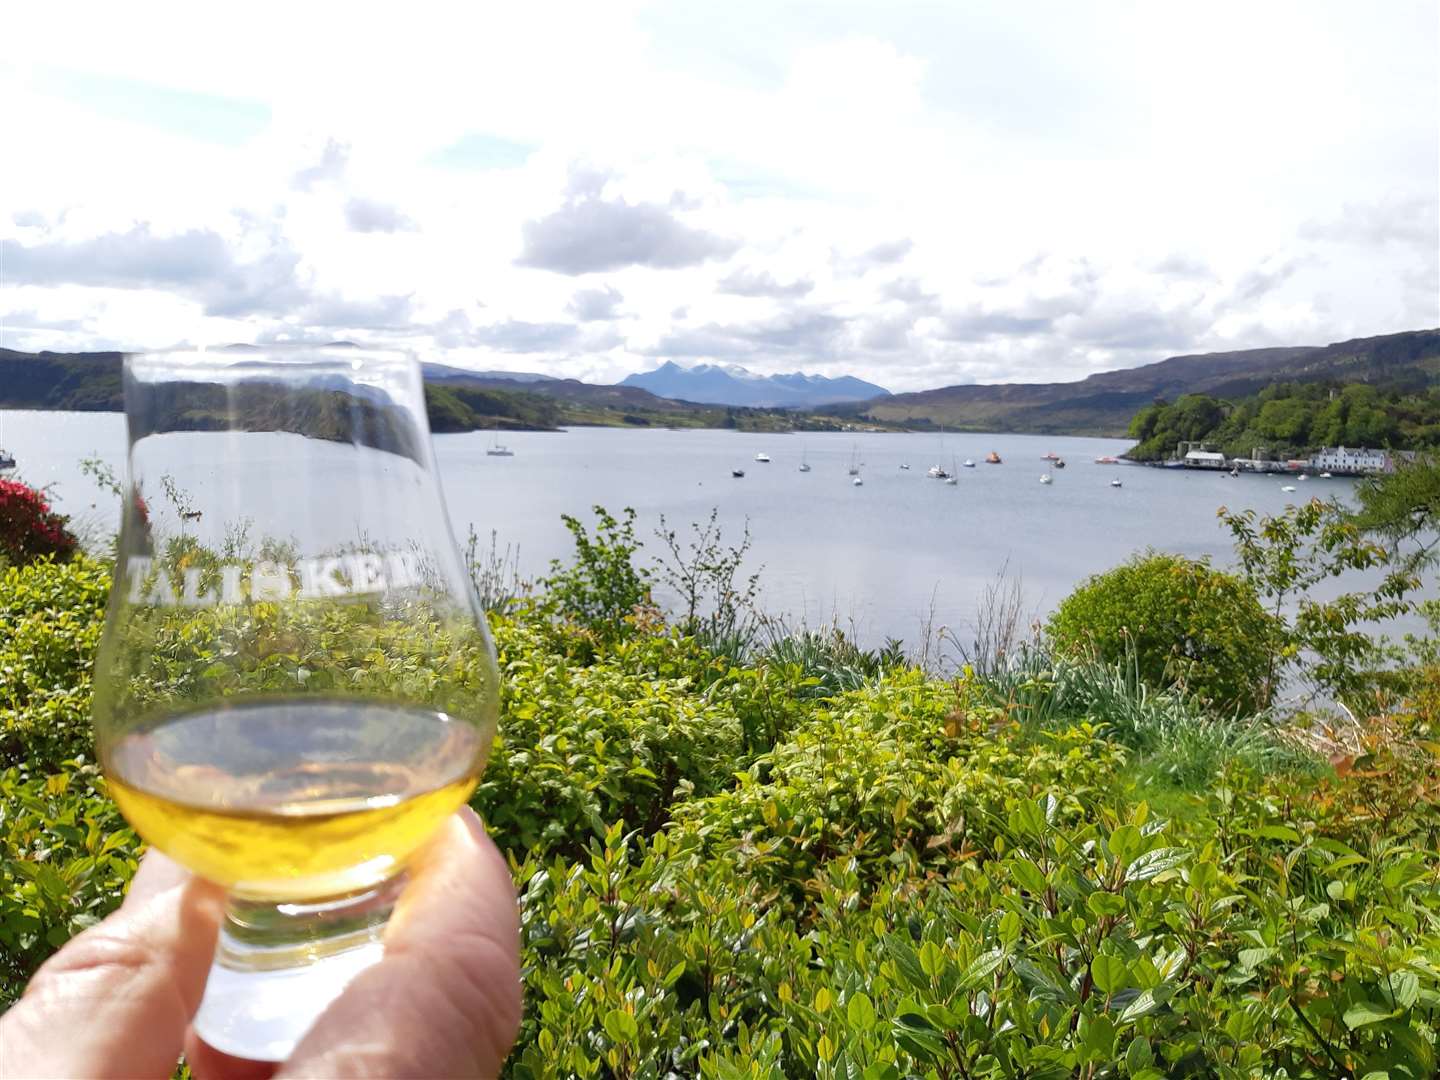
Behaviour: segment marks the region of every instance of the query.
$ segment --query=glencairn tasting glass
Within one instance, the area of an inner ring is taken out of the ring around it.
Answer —
[[[407,355],[340,346],[132,354],[123,367],[128,435],[128,482],[113,590],[97,664],[94,715],[99,755],[118,806],[143,838],[188,869],[227,888],[227,912],[195,1028],[206,1043],[238,1057],[280,1061],[354,975],[380,958],[385,924],[412,856],[470,795],[486,760],[497,713],[498,675],[488,631],[447,520],[432,452],[418,365]]]

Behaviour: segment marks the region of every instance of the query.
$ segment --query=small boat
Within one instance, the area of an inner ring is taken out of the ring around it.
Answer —
[[[1283,485],[1281,489],[1284,492],[1289,493],[1293,493],[1298,489],[1293,485]]]
[[[1095,464],[1106,465],[1113,465],[1120,464],[1120,459],[1116,457],[1107,455],[1103,455],[1095,458]]]
[[[1001,464],[1002,460],[998,454],[993,450],[987,454],[984,460],[989,464]]]
[[[1066,467],[1064,459],[1056,458],[1053,463],[1053,467],[1057,469],[1062,469]]]
[[[952,466],[949,473],[944,479],[944,483],[949,486],[955,486],[957,483],[957,476],[958,470],[955,466],[954,460],[952,457]]]
[[[1298,476],[1298,480],[1303,481],[1307,481],[1310,477],[1306,474],[1302,474]]]
[[[16,458],[11,454],[0,448],[0,472],[4,472],[16,468],[17,464]],[[3,420],[0,420],[0,436],[3,436]]]
[[[1050,452],[1042,456],[1042,460],[1053,462],[1057,462],[1061,460],[1058,454]]]
[[[1327,471],[1319,474],[1321,478],[1327,479],[1332,478],[1332,473]]]
[[[802,462],[799,466],[798,472],[807,473],[812,470],[808,463]]]
[[[863,485],[863,479],[857,475],[852,478],[852,485],[857,487]]]
[[[1053,482],[1053,478],[1049,473],[1040,475],[1040,483],[1043,485],[1049,485]]]
[[[899,469],[905,471],[909,471],[911,466],[907,463],[902,463],[899,465]]]
[[[1122,481],[1117,477],[1110,480],[1110,486],[1113,488],[1119,488],[1123,486]]]
[[[486,451],[486,456],[514,456],[513,451],[498,442],[498,425],[495,431],[495,438],[491,445]]]
[[[1232,467],[1228,475],[1233,478],[1238,478],[1240,474],[1239,469]]]
[[[731,477],[738,478],[743,478],[745,474],[744,470],[736,468],[737,469],[732,469]]]
[[[966,459],[963,463],[963,467],[968,468],[975,468],[975,462],[970,459]]]
[[[811,467],[808,463],[807,454],[806,450],[802,446],[802,460],[799,466],[799,471],[803,473],[807,473],[811,471]]]
[[[858,450],[852,447],[852,453],[851,460],[847,474],[853,477],[858,477],[860,472],[860,464],[858,458]]]
[[[754,458],[755,461],[761,463],[770,463],[771,459],[769,455],[763,452],[757,452]]]

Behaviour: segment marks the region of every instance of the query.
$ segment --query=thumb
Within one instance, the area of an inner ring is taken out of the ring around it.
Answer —
[[[116,913],[72,940],[38,970],[22,999],[0,1019],[0,1077],[167,1078],[174,1072],[188,1024],[199,1003],[212,958],[222,907],[221,889],[175,871],[173,864],[153,853],[147,858],[131,899]]]

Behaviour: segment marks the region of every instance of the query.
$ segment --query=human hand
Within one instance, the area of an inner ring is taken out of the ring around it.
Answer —
[[[474,812],[467,809],[450,818],[411,868],[411,878],[387,927],[383,960],[361,973],[319,1019],[286,1063],[260,1063],[231,1058],[200,1042],[189,1025],[201,999],[223,910],[223,892],[153,851],[146,856],[119,911],[73,939],[39,969],[22,999],[0,1018],[0,1078],[170,1078],[182,1048],[195,1075],[203,1080],[259,1080],[270,1077],[496,1077],[518,1030],[521,1012],[518,909],[509,869]]]

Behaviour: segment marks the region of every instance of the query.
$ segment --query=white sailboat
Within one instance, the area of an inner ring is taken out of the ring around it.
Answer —
[[[510,449],[498,441],[498,423],[494,430],[494,440],[491,445],[486,451],[487,456],[494,456],[503,457],[514,456],[514,452]]]
[[[949,474],[944,479],[944,483],[949,486],[954,486],[958,484],[957,475],[958,470],[956,469],[954,460],[952,457],[952,466]]]
[[[763,452],[757,452],[754,459],[757,463],[771,463],[771,457],[762,451]]]
[[[0,473],[14,469],[17,464],[15,457],[6,451],[3,447],[3,416],[0,416]]]
[[[852,447],[852,453],[848,473],[851,477],[858,477],[860,472],[860,463],[858,457],[858,448]]]
[[[951,477],[952,473],[946,471],[942,464],[937,464],[931,466],[927,471],[927,476],[931,478],[947,480]],[[944,447],[944,428],[941,424],[940,433],[940,449],[943,456]]]
[[[797,470],[803,473],[807,473],[811,471],[811,467],[808,463],[806,452],[802,447],[802,460]]]

